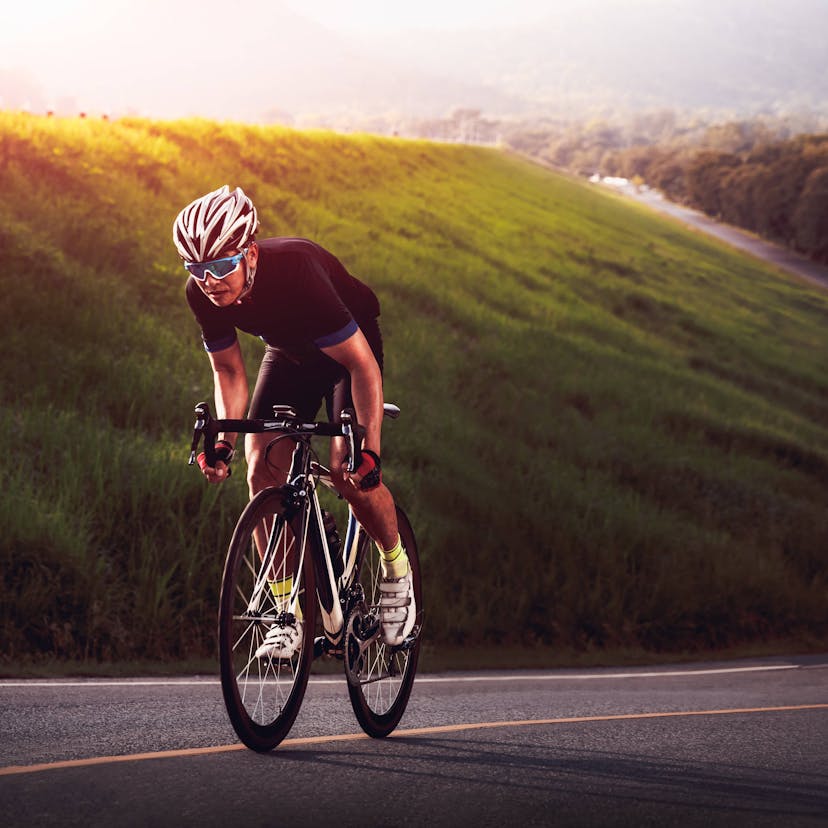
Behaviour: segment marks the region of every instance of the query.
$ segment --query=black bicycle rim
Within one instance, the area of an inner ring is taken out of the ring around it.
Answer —
[[[272,750],[286,737],[300,709],[312,663],[316,605],[314,575],[311,548],[305,550],[301,571],[300,611],[304,619],[302,648],[292,659],[285,661],[255,658],[255,650],[278,611],[266,583],[262,586],[263,568],[254,543],[254,534],[261,526],[284,525],[285,517],[282,490],[273,488],[262,491],[251,500],[240,517],[229,547],[222,584],[219,615],[219,643],[222,691],[229,718],[240,739],[247,747],[260,752]],[[294,518],[290,523],[294,539],[302,535],[300,518]],[[251,622],[250,617],[268,619]],[[254,604],[257,610],[251,614],[250,609]]]
[[[420,633],[410,649],[394,651],[381,641],[371,645],[365,656],[365,666],[360,684],[356,685],[348,684],[349,695],[356,718],[365,733],[375,738],[385,737],[396,728],[406,709],[416,674],[421,638]],[[416,629],[421,633],[423,616],[422,588],[420,565],[416,542],[410,523],[401,509],[396,508],[400,534],[407,552],[412,572],[417,613]],[[371,573],[372,565],[378,566],[378,556],[375,548],[370,548],[363,564],[363,573]],[[378,599],[369,581],[376,580],[369,574],[362,579],[366,590],[366,600],[370,607]],[[399,671],[398,677],[388,676],[387,665],[392,662]]]

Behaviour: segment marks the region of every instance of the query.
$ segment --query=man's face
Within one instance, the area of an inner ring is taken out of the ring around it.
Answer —
[[[234,270],[221,279],[217,279],[209,270],[205,280],[197,282],[200,288],[215,306],[226,307],[238,301],[245,287],[248,268],[255,268],[257,260],[258,249],[254,241],[248,247],[246,256],[241,259]],[[225,252],[221,258],[233,256],[241,252],[237,249]]]

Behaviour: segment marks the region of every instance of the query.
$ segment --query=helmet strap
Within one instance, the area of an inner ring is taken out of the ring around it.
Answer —
[[[256,267],[251,268],[248,263],[245,256],[244,262],[246,270],[246,275],[245,284],[239,296],[236,300],[237,304],[241,303],[250,291],[252,288],[256,272]]]

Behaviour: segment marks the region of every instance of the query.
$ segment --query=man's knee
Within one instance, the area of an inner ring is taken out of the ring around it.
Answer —
[[[285,481],[285,476],[280,480],[265,466],[260,462],[248,463],[247,481],[251,497],[266,488],[276,485],[282,485]]]
[[[350,482],[345,477],[339,469],[335,468],[331,468],[331,480],[335,488],[339,495],[349,502],[353,502],[359,493]]]
[[[293,441],[264,442],[260,439],[249,441],[246,446],[247,464],[248,464],[247,479],[251,497],[263,489],[273,486],[282,486],[286,481],[289,473],[293,448]]]
[[[356,507],[364,505],[370,508],[376,504],[384,501],[390,494],[383,483],[364,491],[350,480],[346,479],[343,475],[332,470],[331,477],[337,491],[347,502]]]
[[[337,492],[348,502],[352,504],[357,504],[366,500],[365,493],[359,489],[337,469],[331,468],[331,479]]]

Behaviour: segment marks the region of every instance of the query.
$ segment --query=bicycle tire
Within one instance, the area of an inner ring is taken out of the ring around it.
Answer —
[[[416,673],[422,636],[423,602],[420,564],[416,540],[410,523],[404,512],[397,506],[397,516],[400,534],[408,556],[412,574],[417,614],[415,626],[417,637],[409,649],[395,651],[379,638],[369,646],[364,658],[365,665],[359,684],[348,683],[349,697],[356,717],[364,732],[374,738],[384,738],[395,729],[406,710]],[[365,591],[365,600],[369,610],[378,613],[380,569],[379,554],[374,544],[366,539],[368,545],[360,574],[360,580]],[[391,666],[398,672],[397,676],[392,675]]]
[[[294,722],[302,703],[314,654],[314,635],[316,620],[316,593],[313,561],[314,543],[302,526],[302,515],[309,514],[306,508],[286,521],[284,489],[270,488],[260,492],[250,501],[238,520],[228,551],[222,582],[219,613],[219,645],[222,691],[229,718],[240,740],[254,751],[265,752],[273,749],[284,739]],[[267,581],[286,577],[286,566],[293,570],[296,598],[289,603],[304,622],[301,649],[290,659],[256,658],[255,652],[279,612],[286,609],[286,601],[274,598]],[[256,539],[266,548],[267,564],[261,560]],[[297,539],[305,537],[304,555]],[[288,525],[293,535],[284,530]]]

